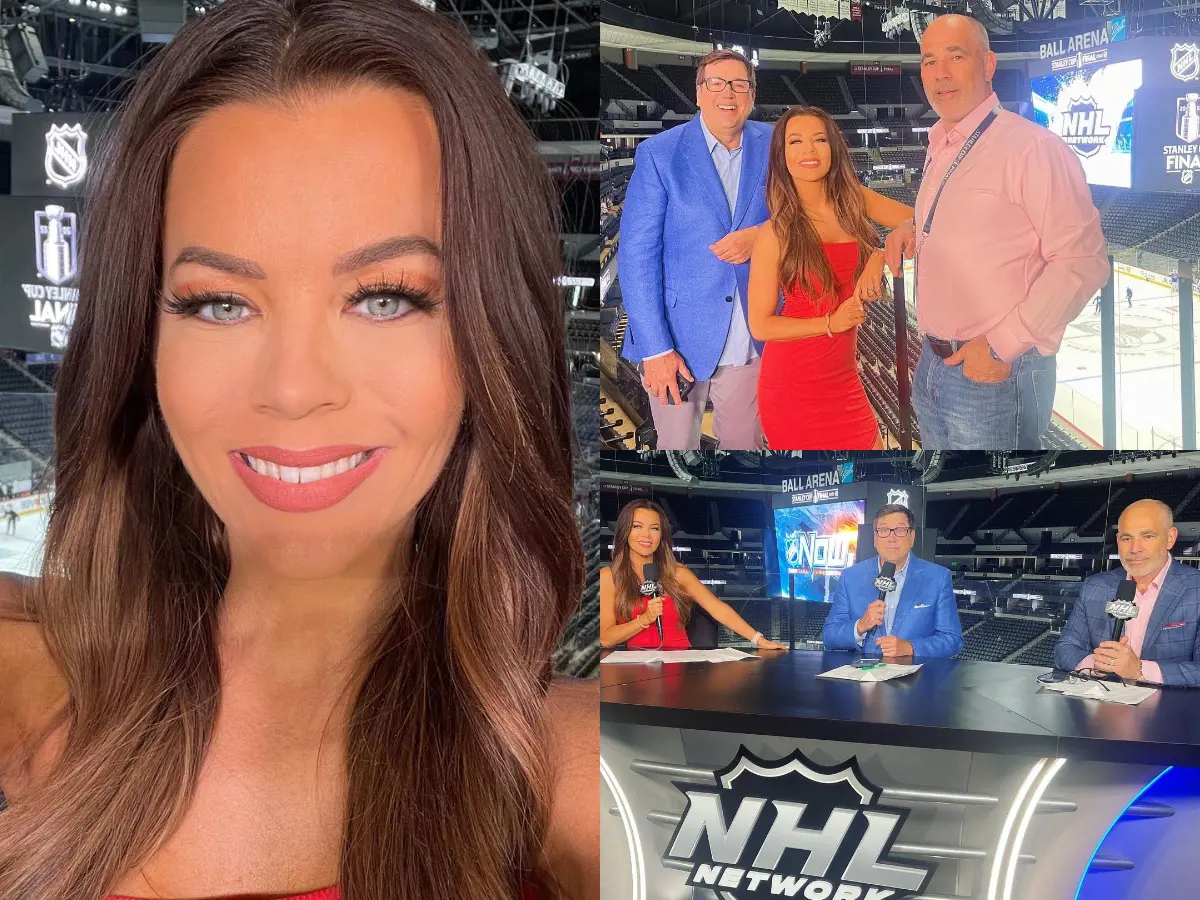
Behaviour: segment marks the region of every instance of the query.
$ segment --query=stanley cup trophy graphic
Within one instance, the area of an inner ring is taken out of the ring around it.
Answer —
[[[76,215],[57,205],[48,205],[45,209],[35,212],[35,225],[37,237],[37,267],[40,274],[54,285],[62,285],[76,274]]]
[[[1200,136],[1200,110],[1197,105],[1200,101],[1200,93],[1189,93],[1177,99],[1177,122],[1176,135],[1183,141],[1187,143],[1195,142]]]

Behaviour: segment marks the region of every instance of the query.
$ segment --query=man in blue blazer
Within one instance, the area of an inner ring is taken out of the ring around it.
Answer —
[[[890,658],[905,657],[947,658],[955,656],[963,647],[962,633],[949,570],[918,558],[911,553],[915,540],[915,522],[911,511],[903,505],[890,504],[880,507],[874,518],[874,545],[878,556],[858,563],[843,571],[832,598],[832,607],[824,626],[823,641],[827,650],[861,650],[864,655],[879,655]],[[896,567],[896,587],[880,602],[874,582],[884,562],[893,562]],[[875,628],[874,646],[868,646],[867,636]]]
[[[1118,522],[1117,547],[1123,568],[1086,578],[1054,653],[1055,667],[1063,670],[1090,669],[1127,679],[1166,684],[1200,685],[1200,570],[1174,561],[1169,553],[1177,538],[1171,507],[1157,500],[1139,500],[1125,509]],[[1118,643],[1111,641],[1114,619],[1106,613],[1106,604],[1115,597],[1119,582],[1128,577],[1136,583],[1137,615],[1125,623],[1125,634]]]
[[[745,57],[731,50],[717,50],[700,60],[697,71],[697,115],[689,122],[648,138],[638,146],[621,217],[617,270],[628,320],[623,356],[642,365],[643,382],[650,396],[659,449],[698,449],[705,403],[711,398],[714,409],[713,433],[723,449],[759,449],[762,432],[757,413],[757,373],[762,346],[750,335],[746,309],[749,258],[759,226],[768,219],[765,188],[772,125],[747,120],[754,106],[755,73]],[[694,382],[686,402],[680,404],[676,376]]]

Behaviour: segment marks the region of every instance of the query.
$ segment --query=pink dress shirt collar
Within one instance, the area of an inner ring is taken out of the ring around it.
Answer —
[[[999,106],[998,96],[993,92],[956,125],[950,126],[944,120],[940,119],[931,127],[929,135],[931,145],[939,146],[944,143],[952,143],[957,144],[966,140],[983,121],[988,113]]]

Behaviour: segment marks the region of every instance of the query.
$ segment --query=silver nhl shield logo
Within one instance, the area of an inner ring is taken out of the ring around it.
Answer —
[[[782,760],[762,760],[742,746],[733,761],[715,774],[716,786],[675,784],[688,799],[664,858],[688,872],[686,884],[714,891],[722,900],[756,900],[771,897],[802,897],[817,900],[904,900],[924,892],[937,866],[893,859],[891,849],[910,811],[878,805],[881,790],[864,777],[855,757],[833,767],[814,763],[797,750]]]
[[[1200,47],[1196,43],[1174,44],[1171,50],[1170,70],[1173,77],[1181,81],[1191,81],[1200,79]]]
[[[37,271],[41,276],[55,285],[62,285],[76,275],[77,260],[77,218],[75,213],[66,211],[62,206],[48,205],[45,209],[34,212]]]
[[[81,182],[86,175],[88,162],[86,149],[87,135],[80,124],[68,126],[54,125],[46,135],[45,171],[49,183],[65,190]]]
[[[887,499],[887,504],[891,505],[895,504],[907,507],[909,506],[909,495],[906,490],[898,489],[888,490]]]

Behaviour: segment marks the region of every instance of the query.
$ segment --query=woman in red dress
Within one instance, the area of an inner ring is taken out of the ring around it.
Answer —
[[[863,302],[880,297],[884,258],[872,221],[891,229],[913,215],[913,209],[858,184],[840,127],[823,110],[809,107],[789,109],[776,123],[770,149],[767,190],[771,219],[761,228],[752,254],[747,315],[753,337],[765,342],[758,383],[758,409],[769,448],[775,449],[883,449],[878,427],[857,370],[857,327],[865,318]]]
[[[634,500],[621,509],[615,529],[612,566],[600,569],[600,638],[604,648],[622,644],[631,649],[657,649],[672,650],[691,649],[686,629],[693,603],[699,604],[713,618],[760,649],[787,650],[784,646],[768,640],[747,623],[729,606],[708,590],[690,570],[677,562],[672,551],[666,515],[658,504],[647,500]],[[639,595],[644,566],[651,563],[657,564],[664,597],[652,599]],[[655,621],[661,615],[664,635],[660,643]]]

